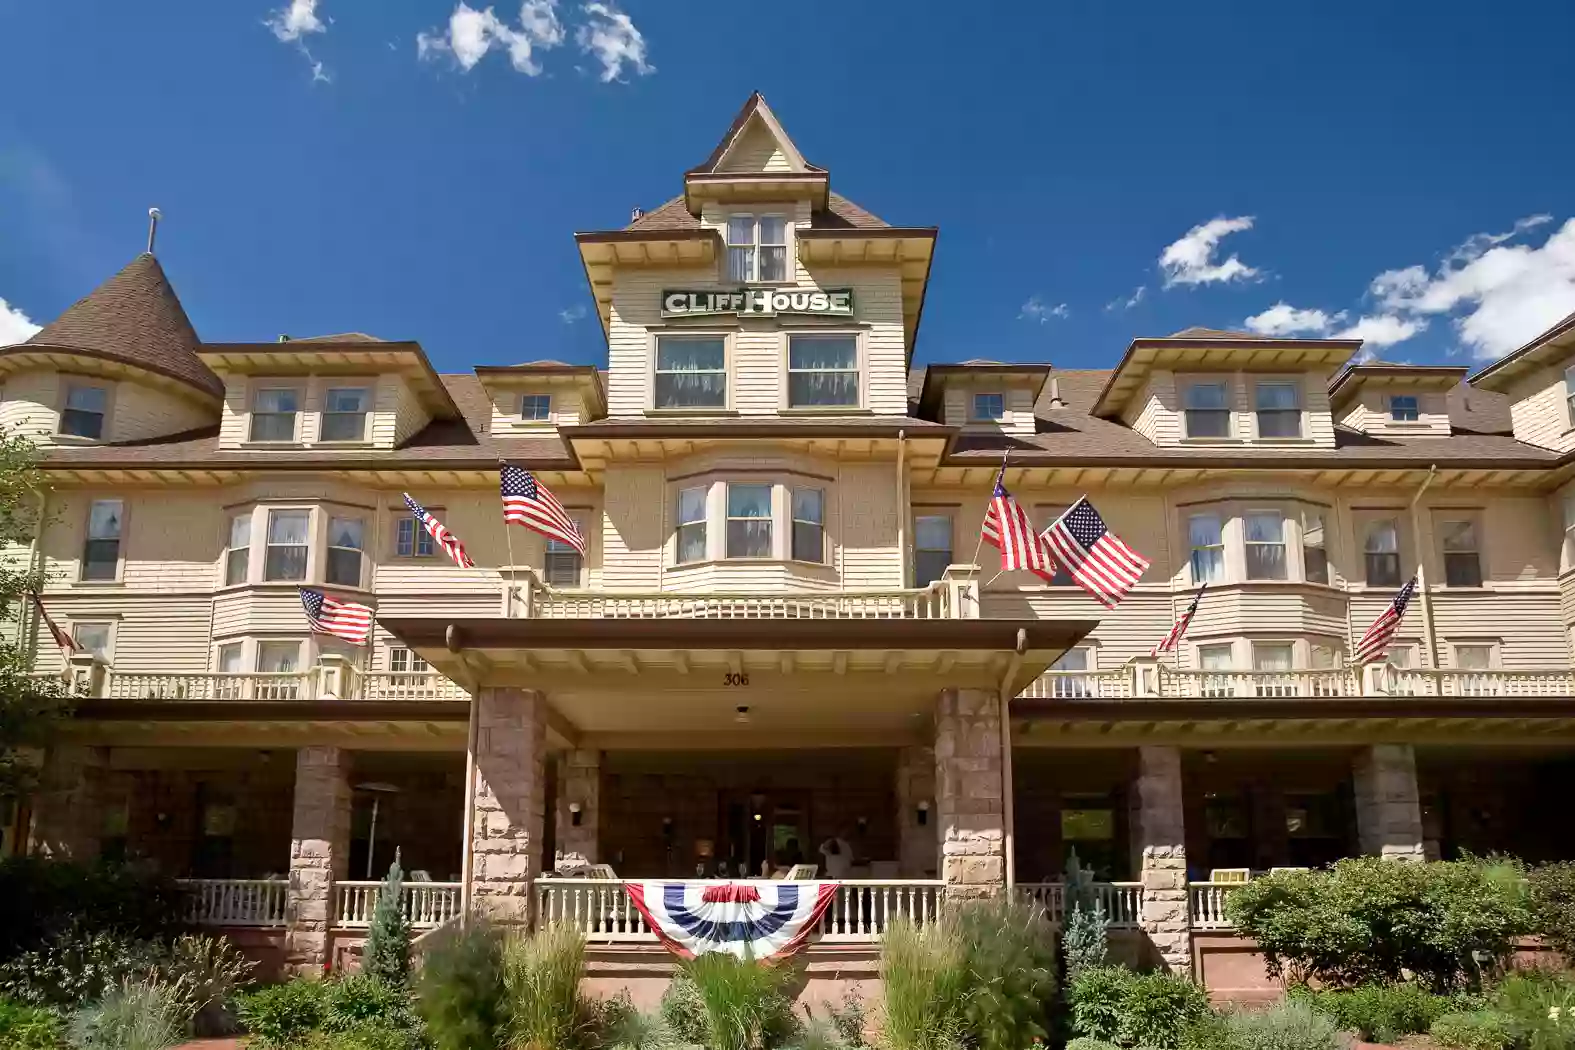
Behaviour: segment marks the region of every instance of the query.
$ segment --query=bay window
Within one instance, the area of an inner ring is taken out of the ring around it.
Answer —
[[[1300,438],[1302,432],[1298,382],[1289,380],[1261,380],[1255,383],[1255,401],[1258,437],[1263,438]]]
[[[1184,413],[1187,438],[1225,438],[1230,436],[1230,412],[1228,406],[1228,387],[1226,381],[1192,381],[1185,386],[1184,397]]]
[[[915,586],[924,587],[942,578],[945,570],[953,561],[953,521],[950,515],[925,514],[915,517],[915,580]]]
[[[1364,540],[1365,579],[1369,586],[1398,586],[1400,582],[1400,560],[1398,546],[1398,528],[1396,519],[1386,518],[1373,521],[1368,524]]]
[[[678,508],[676,550],[676,563],[681,564],[707,559],[707,487],[680,488],[678,495]]]
[[[124,516],[124,503],[118,499],[94,501],[90,504],[86,539],[83,550],[80,578],[85,581],[113,581],[119,577],[120,549]]]
[[[730,558],[772,558],[772,485],[730,483],[727,487],[726,510],[727,521],[726,538],[726,556]]]
[[[741,282],[784,282],[788,279],[787,254],[787,225],[784,215],[732,215],[727,224],[727,275],[729,280]]]
[[[1248,512],[1243,518],[1246,576],[1250,580],[1287,580],[1286,549],[1284,538],[1284,518],[1280,512]]]
[[[693,336],[662,335],[657,337],[654,383],[654,408],[661,409],[705,408],[721,409],[727,406],[726,341],[721,335]]]
[[[364,522],[361,518],[339,517],[330,517],[328,525],[328,543],[325,578],[327,583],[360,588],[362,581],[362,561]]]
[[[1197,649],[1199,668],[1204,674],[1199,690],[1199,695],[1204,698],[1228,697],[1234,694],[1234,685],[1227,673],[1234,669],[1233,645],[1229,643],[1200,645]]]
[[[309,543],[310,512],[305,510],[273,510],[268,513],[264,575],[266,581],[304,581],[306,577]]]
[[[102,385],[76,382],[67,383],[65,402],[61,416],[59,430],[60,434],[93,439],[102,439],[108,401],[108,389]]]
[[[1216,514],[1196,514],[1190,516],[1188,525],[1193,584],[1216,583],[1224,579],[1224,550],[1221,518]]]
[[[790,334],[788,338],[788,407],[858,407],[860,403],[857,336],[849,334]]]
[[[1328,584],[1329,580],[1327,546],[1323,514],[1322,510],[1304,509],[1301,514],[1303,563],[1305,579],[1310,582]]]
[[[231,516],[225,559],[225,583],[227,587],[248,582],[252,519],[251,511]]]
[[[793,488],[790,495],[792,526],[791,532],[792,558],[801,561],[823,563],[825,559],[824,526],[824,494],[822,490],[811,488]]]
[[[296,440],[296,426],[299,409],[299,391],[293,387],[257,388],[253,395],[250,428],[250,440],[254,442],[291,442]]]
[[[1476,524],[1474,520],[1450,520],[1440,522],[1446,584],[1451,587],[1482,587],[1482,574]]]
[[[363,441],[366,437],[366,422],[370,399],[369,391],[365,388],[331,388],[326,391],[319,439],[323,441]]]

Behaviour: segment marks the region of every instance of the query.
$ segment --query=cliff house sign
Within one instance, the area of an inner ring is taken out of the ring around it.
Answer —
[[[783,314],[796,314],[835,317],[853,317],[853,289],[798,290],[754,289],[717,291],[672,290],[662,292],[661,316],[665,318],[733,314],[741,316],[769,316]]]

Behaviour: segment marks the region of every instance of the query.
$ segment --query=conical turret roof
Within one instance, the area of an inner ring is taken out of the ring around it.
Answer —
[[[223,396],[223,382],[197,357],[198,337],[158,260],[144,252],[22,344],[31,349],[51,347],[116,361],[165,375],[213,396]]]

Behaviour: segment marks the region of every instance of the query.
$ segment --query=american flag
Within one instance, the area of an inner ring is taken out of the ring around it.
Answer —
[[[1151,656],[1156,656],[1161,653],[1175,650],[1188,628],[1198,609],[1204,592],[1206,588],[1206,583],[1197,593],[1187,609],[1175,622],[1165,637],[1152,649]]]
[[[367,606],[335,600],[319,591],[302,588],[299,593],[311,628],[315,632],[334,636],[358,645],[366,645],[371,629],[374,612]]]
[[[1001,571],[1025,569],[1047,579],[1054,574],[1055,562],[1048,546],[1036,532],[1027,513],[1004,487],[1004,467],[998,475],[982,526],[983,539],[1001,551]]]
[[[518,524],[551,539],[560,541],[576,549],[583,557],[587,555],[586,542],[579,529],[558,500],[525,469],[506,464],[501,467],[501,491],[505,524]]]
[[[455,563],[463,568],[473,568],[475,564],[457,537],[451,532],[432,514],[412,498],[409,494],[405,493],[403,498],[417,520],[440,546],[444,549]]]
[[[1112,608],[1122,600],[1151,563],[1107,529],[1103,520],[1085,496],[1081,498],[1044,531],[1043,538],[1076,582],[1101,603]]]
[[[1356,664],[1364,664],[1382,659],[1400,624],[1410,601],[1414,595],[1418,581],[1414,574],[1401,588],[1391,602],[1367,630],[1357,644],[1355,658]]]
[[[68,658],[79,650],[79,646],[68,632],[55,623],[44,608],[40,597],[36,591],[29,594],[31,600],[42,621],[46,625],[56,644]]]

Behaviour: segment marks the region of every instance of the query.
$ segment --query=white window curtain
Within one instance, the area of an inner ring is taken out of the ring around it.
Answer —
[[[662,337],[658,339],[655,375],[655,408],[722,408],[726,406],[726,387],[725,340],[720,336],[710,337]]]
[[[791,335],[789,339],[789,406],[796,407],[859,406],[859,378],[856,337],[852,335]]]

